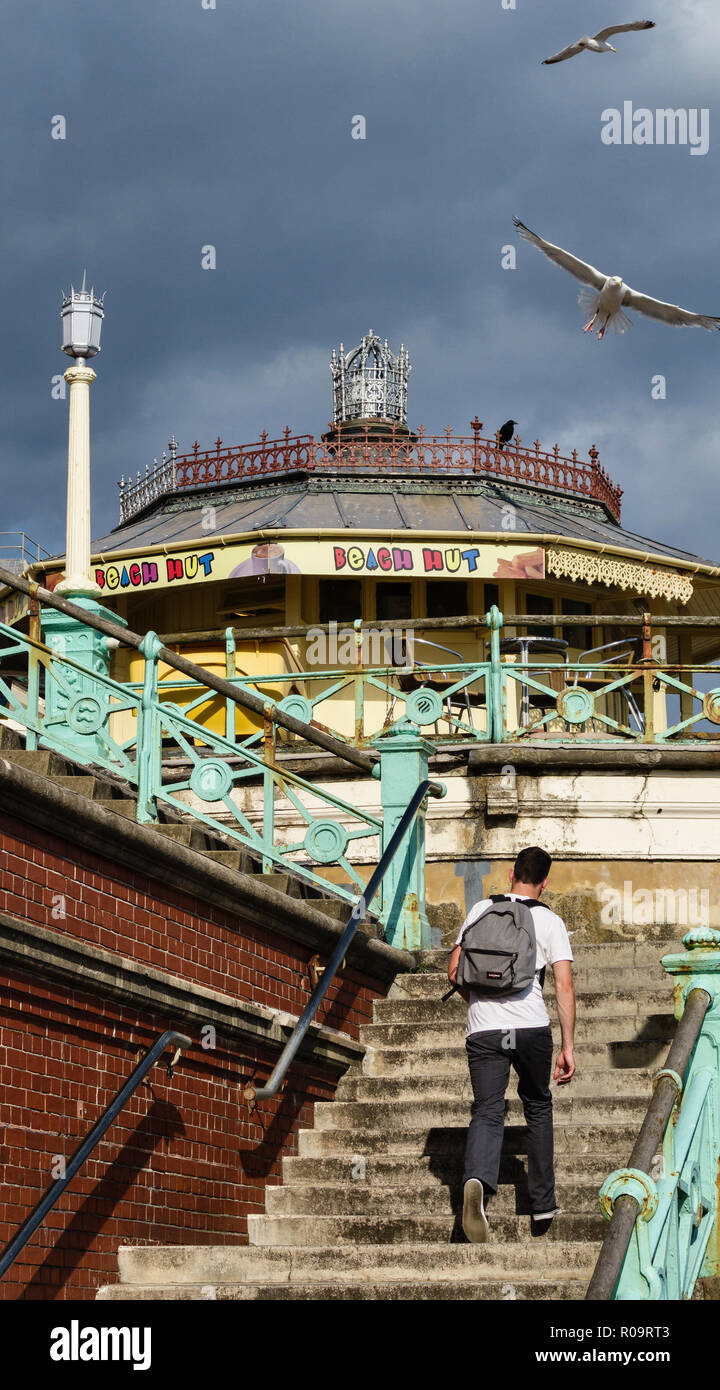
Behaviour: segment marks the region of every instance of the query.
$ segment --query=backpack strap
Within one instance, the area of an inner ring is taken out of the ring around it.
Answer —
[[[547,905],[539,900],[530,898],[517,898],[516,900],[522,903],[530,908],[535,907],[541,907],[548,910]],[[536,972],[538,976],[541,990],[543,990],[545,981],[546,967],[544,966]],[[513,901],[508,895],[491,895],[491,902],[509,901]]]
[[[488,900],[494,904],[502,902],[509,902],[514,900],[506,894],[490,894]],[[538,900],[529,898],[525,899],[518,898],[516,900],[530,907],[545,907],[548,906]],[[459,985],[453,985],[447,993],[442,996],[440,1002],[445,1002],[457,992],[459,992]],[[537,973],[539,977],[541,991],[544,985],[546,967],[543,966]],[[458,944],[462,944],[462,937],[461,940]]]

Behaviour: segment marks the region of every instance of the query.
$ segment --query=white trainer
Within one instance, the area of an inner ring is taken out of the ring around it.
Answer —
[[[471,1178],[464,1184],[463,1229],[468,1240],[472,1243],[483,1243],[488,1239],[489,1228],[484,1206],[484,1195],[483,1184],[479,1179]]]
[[[547,1231],[553,1220],[562,1210],[558,1207],[547,1212],[531,1214],[531,1226],[533,1235],[543,1234]]]

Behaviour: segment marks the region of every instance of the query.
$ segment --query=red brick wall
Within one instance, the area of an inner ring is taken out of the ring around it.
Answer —
[[[116,1250],[120,1243],[245,1243],[247,1214],[264,1211],[264,1185],[281,1181],[281,1157],[297,1151],[297,1129],[312,1127],[312,1101],[333,1096],[333,1073],[295,1063],[281,1096],[250,1118],[237,1080],[264,1080],[277,1057],[260,1045],[218,1041],[214,1051],[202,1049],[196,1028],[178,1019],[175,1024],[197,1042],[181,1059],[171,1080],[159,1064],[138,1091],[0,1286],[0,1298],[91,1298],[99,1285],[117,1278]],[[58,838],[0,817],[0,910],[244,999],[299,1013],[311,993],[305,964],[312,951]],[[58,1154],[68,1158],[132,1070],[138,1055],[173,1021],[78,990],[73,992],[21,971],[4,972],[0,998],[0,1246],[10,1239],[54,1176],[51,1165]],[[356,1036],[359,1023],[370,1019],[373,999],[386,993],[382,983],[347,969],[320,1009],[320,1021]],[[53,894],[64,898],[65,917],[53,917]]]

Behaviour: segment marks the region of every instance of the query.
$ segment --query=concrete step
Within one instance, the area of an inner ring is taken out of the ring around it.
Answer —
[[[595,963],[601,966],[611,963],[615,967],[654,964],[669,950],[675,948],[665,940],[637,940],[638,935],[642,929],[636,925],[628,924],[619,928],[631,934],[632,940],[600,943],[588,943],[573,939],[574,933],[570,933],[571,946],[576,964]],[[432,949],[418,953],[419,963],[443,974],[447,972],[450,950]],[[681,940],[684,928],[679,927],[671,939],[677,943],[677,949],[681,949]]]
[[[2,755],[7,761],[15,763],[40,776],[46,776],[53,777],[67,775],[71,772],[72,764],[59,754],[53,751],[45,750],[29,751],[23,748],[12,748],[3,748]]]
[[[149,826],[153,830],[178,843],[203,852],[207,852],[208,835],[202,826],[196,823],[161,823]]]
[[[364,1187],[381,1188],[412,1184],[424,1187],[431,1181],[453,1185],[461,1184],[463,1176],[463,1150],[459,1145],[455,1152],[435,1155],[360,1155],[304,1157],[292,1156],[282,1159],[283,1181],[291,1186],[346,1183],[352,1180],[361,1182]],[[594,1161],[588,1154],[558,1153],[555,1159],[555,1172],[559,1188],[582,1179],[597,1191],[610,1172],[627,1161],[628,1153],[621,1145],[614,1149],[607,1147]],[[503,1154],[500,1167],[499,1184],[526,1184],[527,1172],[526,1154]]]
[[[439,1215],[371,1217],[353,1216],[286,1216],[250,1215],[247,1220],[250,1245],[289,1246],[346,1243],[363,1245],[412,1243],[465,1241],[459,1217]],[[525,1268],[531,1267],[532,1251],[539,1241],[600,1241],[608,1225],[598,1209],[597,1214],[559,1214],[542,1237],[531,1236],[529,1216],[508,1215],[493,1218],[493,1235],[496,1240],[517,1245],[529,1263]]]
[[[367,1216],[384,1220],[392,1217],[457,1216],[462,1214],[463,1185],[461,1180],[450,1185],[428,1181],[424,1183],[404,1182],[393,1187],[370,1185],[361,1180],[323,1185],[304,1184],[299,1186],[281,1185],[266,1187],[266,1214],[273,1217],[306,1215],[323,1216]],[[575,1215],[582,1213],[594,1215],[599,1212],[598,1193],[600,1183],[557,1184],[557,1202],[564,1212]],[[489,1220],[523,1214],[528,1215],[532,1209],[525,1185],[502,1184],[486,1204]]]
[[[612,993],[576,991],[578,1018],[581,1026],[583,1019],[624,1017],[645,1017],[649,1014],[672,1011],[672,989],[629,990],[618,989]],[[427,1027],[430,1023],[449,1023],[454,1012],[465,1019],[468,1008],[457,995],[445,1003],[425,998],[388,998],[374,1002],[373,1023],[420,1023]],[[556,1002],[552,993],[544,1000],[551,1020],[556,1017]]]
[[[96,1296],[100,1301],[205,1301],[209,1299],[220,1301],[454,1301],[495,1301],[504,1300],[579,1301],[584,1298],[590,1275],[584,1280],[565,1279],[561,1274],[553,1274],[546,1279],[509,1278],[506,1274],[491,1280],[484,1276],[465,1281],[448,1279],[428,1284],[418,1283],[415,1279],[405,1283],[393,1281],[370,1282],[294,1283],[286,1286],[189,1284],[180,1286],[136,1286],[130,1291],[123,1285],[101,1287]]]
[[[120,1247],[118,1257],[120,1283],[110,1287],[131,1293],[135,1286],[169,1286],[178,1291],[184,1285],[264,1284],[286,1289],[290,1279],[323,1285],[332,1281],[405,1281],[415,1277],[425,1283],[484,1278],[527,1278],[528,1270],[517,1247],[507,1247],[492,1235],[485,1245],[455,1244],[366,1244],[284,1247],[249,1245],[216,1245]],[[565,1275],[579,1279],[589,1278],[597,1256],[594,1245],[558,1240],[546,1241],[544,1237],[532,1240],[532,1274],[543,1279]]]
[[[382,1076],[378,1077],[346,1073],[339,1082],[333,1103],[357,1101],[435,1101],[447,1098],[450,1092],[455,1099],[471,1104],[473,1095],[467,1063],[463,1057],[456,1073],[436,1077],[414,1073],[392,1077]],[[653,1070],[649,1068],[610,1072],[599,1070],[584,1072],[580,1065],[571,1083],[560,1086],[551,1081],[552,1098],[563,1095],[579,1098],[595,1098],[600,1106],[602,1100],[620,1096],[646,1096],[649,1103]],[[506,1094],[508,1098],[516,1098],[518,1091],[518,1078],[512,1069]]]
[[[454,1010],[448,1005],[448,1014],[429,1023],[402,1021],[361,1025],[359,1032],[361,1042],[366,1046],[377,1048],[397,1047],[409,1053],[426,1047],[457,1046],[464,1044],[466,1014],[464,1010]],[[596,1015],[587,1024],[580,1014],[576,1038],[592,1040],[595,1045],[625,1042],[672,1041],[677,1026],[670,1006],[658,1012],[608,1016]],[[551,1015],[553,1038],[557,1046],[559,1042],[559,1030]]]
[[[375,1046],[368,1049],[361,1068],[364,1076],[403,1076],[411,1066],[413,1076],[459,1076],[467,1072],[467,1055],[463,1037],[453,1045],[427,1045],[408,1050],[398,1047]],[[635,1069],[652,1072],[665,1061],[670,1041],[660,1040],[604,1042],[580,1044],[575,1051],[576,1062],[579,1072],[606,1073],[610,1075]]]
[[[654,963],[616,968],[612,965],[602,966],[598,964],[575,964],[572,969],[576,993],[610,993],[666,989],[672,996],[672,981],[657,959]],[[441,999],[448,989],[449,984],[446,974],[421,972],[407,974],[397,977],[388,993],[387,999],[421,999],[434,1000]],[[548,969],[544,991],[546,998],[554,997],[554,986],[552,972]]]
[[[4,758],[12,751],[24,749],[24,741],[19,732],[11,728],[4,721],[4,717],[0,719],[0,750]]]
[[[98,802],[105,803],[108,797],[108,787],[106,783],[92,776],[76,775],[58,776],[52,778],[53,783],[61,788]],[[134,808],[135,802],[129,798],[122,798],[119,793],[117,797],[112,799],[112,809],[116,809],[117,803],[125,801]]]
[[[213,861],[247,874],[261,873],[261,865],[259,860],[255,860],[247,853],[239,849],[237,850],[203,850],[207,857]]]
[[[315,1102],[314,1125],[316,1130],[354,1130],[390,1128],[396,1132],[421,1127],[443,1127],[467,1124],[469,1120],[469,1102],[452,1097],[415,1101]],[[553,1110],[558,1121],[566,1124],[583,1123],[635,1123],[639,1128],[650,1100],[646,1090],[637,1094],[604,1098],[572,1096],[567,1086],[555,1091],[553,1098]],[[512,1123],[523,1123],[524,1117],[520,1100],[510,1097],[506,1101],[506,1120]]]
[[[95,804],[103,809],[132,820],[136,820],[137,810],[137,806],[135,800],[130,798],[117,798],[107,799],[106,795],[96,800]],[[158,830],[162,830],[166,827],[154,826],[149,827]]]
[[[464,1108],[463,1121],[432,1126],[422,1125],[401,1130],[367,1126],[363,1129],[337,1128],[302,1130],[298,1132],[298,1154],[302,1157],[330,1156],[348,1158],[354,1155],[413,1156],[433,1156],[464,1155],[470,1109]],[[560,1122],[554,1125],[554,1145],[556,1155],[568,1153],[574,1156],[591,1155],[594,1161],[607,1152],[623,1154],[623,1162],[628,1160],[638,1133],[639,1123],[636,1116],[628,1115],[625,1120],[578,1121],[573,1124]],[[524,1123],[506,1123],[503,1147],[504,1155],[527,1153],[527,1130]],[[608,1170],[617,1165],[611,1163]]]

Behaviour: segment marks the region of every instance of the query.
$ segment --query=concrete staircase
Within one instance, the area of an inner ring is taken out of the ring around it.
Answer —
[[[582,1299],[605,1227],[596,1198],[606,1174],[627,1161],[650,1098],[652,1072],[664,1060],[674,1029],[671,988],[659,961],[666,943],[615,942],[575,947],[578,1000],[578,1073],[570,1086],[553,1087],[558,1200],[563,1210],[543,1237],[531,1237],[526,1180],[526,1133],[514,1081],[508,1091],[505,1141],[499,1192],[489,1206],[490,1241],[481,1247],[467,1244],[461,1226],[463,1151],[471,1097],[464,1047],[464,1006],[457,996],[444,1005],[446,952],[424,952],[417,972],[397,979],[387,999],[375,1003],[374,1021],[360,1031],[367,1050],[363,1062],[346,1073],[332,1102],[315,1105],[315,1128],[299,1133],[299,1155],[283,1159],[283,1184],[266,1189],[266,1215],[249,1216],[249,1246],[122,1248],[119,1253],[120,1283],[99,1290],[100,1299],[377,1300],[472,1299]],[[550,971],[546,993],[556,1039],[556,1011]]]

